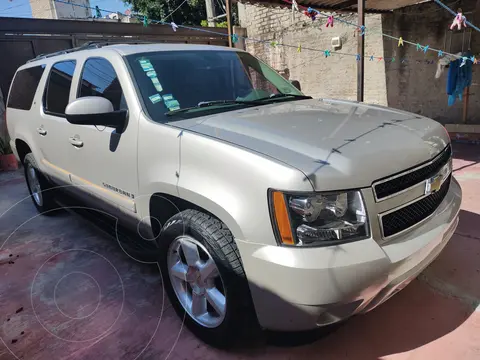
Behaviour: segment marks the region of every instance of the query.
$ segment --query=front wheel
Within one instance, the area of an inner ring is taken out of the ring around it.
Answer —
[[[161,251],[159,261],[162,271],[163,284],[171,302],[178,315],[185,320],[185,324],[194,334],[207,343],[217,347],[229,347],[242,336],[249,320],[254,317],[249,289],[237,247],[231,233],[225,225],[214,217],[195,210],[186,210],[169,219],[163,229],[158,239],[159,246]]]

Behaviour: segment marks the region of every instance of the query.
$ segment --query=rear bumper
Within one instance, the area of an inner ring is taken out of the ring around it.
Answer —
[[[403,288],[429,265],[440,253],[447,243],[456,229],[461,201],[461,189],[457,181],[453,179],[447,195],[432,217],[413,230],[385,244],[380,244],[372,238],[366,240],[330,247],[303,249],[272,246],[236,240],[249,282],[256,313],[261,326],[268,329],[290,331],[305,330],[338,322],[358,313],[363,313],[371,310],[385,301]]]

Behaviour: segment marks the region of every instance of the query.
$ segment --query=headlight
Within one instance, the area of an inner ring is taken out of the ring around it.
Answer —
[[[329,193],[323,193],[299,195],[291,195],[276,191],[270,191],[270,198],[272,220],[279,240],[283,245],[304,246],[320,246],[331,245],[368,238],[368,222],[364,203],[360,191],[352,191]]]

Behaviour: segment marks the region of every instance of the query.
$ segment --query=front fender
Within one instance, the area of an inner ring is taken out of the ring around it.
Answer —
[[[181,164],[179,173],[178,190],[181,197],[207,210],[216,216],[228,226],[236,239],[265,244],[276,245],[270,217],[268,201],[268,188],[292,191],[313,191],[312,185],[299,170],[262,155],[213,138],[186,131],[182,134],[181,145]]]

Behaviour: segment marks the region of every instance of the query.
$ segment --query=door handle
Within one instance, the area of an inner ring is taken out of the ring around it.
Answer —
[[[83,141],[80,140],[76,138],[72,137],[70,137],[69,140],[72,145],[78,148],[82,147],[83,145]]]
[[[37,131],[40,135],[45,136],[47,133],[47,131],[41,127],[36,129],[38,130]]]

